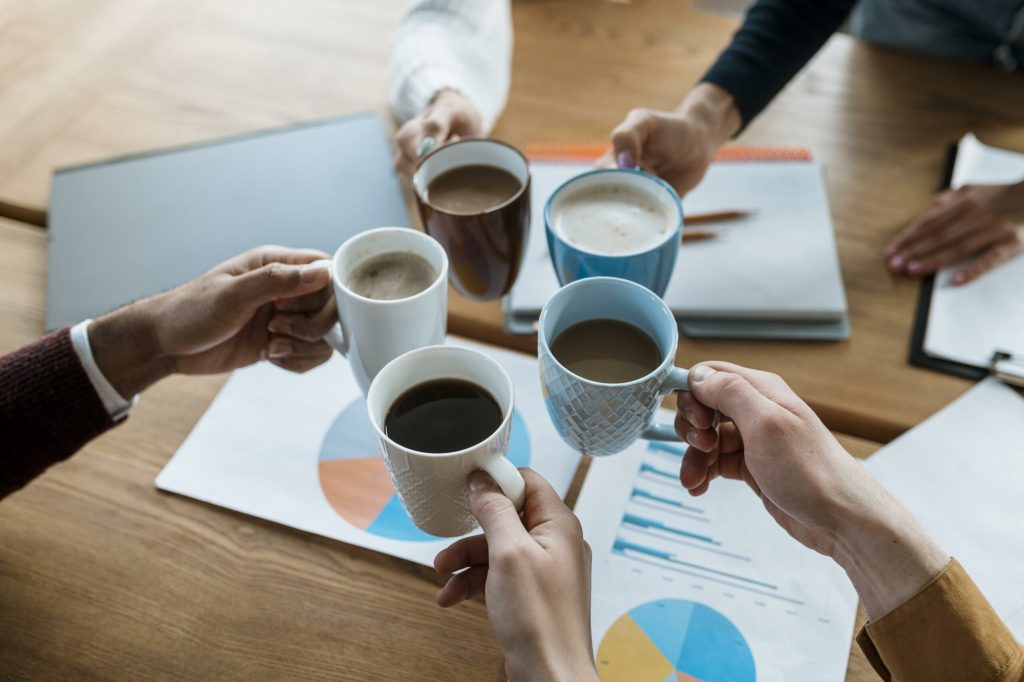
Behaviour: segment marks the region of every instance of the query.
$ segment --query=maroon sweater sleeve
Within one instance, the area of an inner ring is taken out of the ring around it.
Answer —
[[[50,466],[69,457],[85,444],[114,425],[80,362],[72,344],[69,328],[64,328],[0,359],[0,499],[24,486]]]

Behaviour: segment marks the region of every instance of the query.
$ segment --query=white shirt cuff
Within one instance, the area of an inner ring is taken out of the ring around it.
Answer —
[[[122,397],[102,373],[94,359],[88,337],[88,327],[92,320],[88,319],[73,326],[70,331],[71,341],[78,358],[101,401],[112,420],[116,422],[124,419],[129,411],[138,401],[138,396],[133,396],[130,401]]]

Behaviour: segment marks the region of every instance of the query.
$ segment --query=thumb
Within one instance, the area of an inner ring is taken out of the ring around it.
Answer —
[[[490,547],[498,547],[506,543],[518,541],[529,536],[512,501],[504,495],[500,488],[489,475],[482,471],[478,470],[472,473],[468,480],[468,493],[470,510],[479,523],[488,541]]]
[[[451,124],[450,113],[446,110],[443,111],[433,110],[424,119],[421,139],[428,137],[433,137],[438,145],[448,140],[450,134]]]
[[[776,408],[776,404],[757,389],[741,371],[717,370],[707,365],[698,365],[690,369],[689,382],[692,394],[698,401],[706,406],[717,410],[732,419],[742,433],[753,425],[754,421]]]
[[[301,264],[289,264],[281,262],[272,262],[250,271],[232,278],[227,284],[225,296],[231,306],[240,308],[251,309],[281,298],[292,298],[320,290],[330,282],[330,260],[319,260],[311,263]]]
[[[623,122],[613,130],[611,138],[614,158],[618,167],[623,168],[632,168],[642,164],[643,148],[647,136],[651,115],[644,110],[632,110]]]

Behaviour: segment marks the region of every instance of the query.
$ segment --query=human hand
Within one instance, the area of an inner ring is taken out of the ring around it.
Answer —
[[[169,373],[202,374],[225,372],[254,363],[264,357],[283,368],[303,373],[327,360],[333,352],[322,338],[337,320],[326,253],[265,245],[227,261],[182,286],[121,308],[96,320],[89,328],[90,343],[99,368],[122,396],[134,395]]]
[[[522,518],[489,476],[477,471],[469,479],[470,507],[485,534],[459,540],[438,554],[433,565],[441,575],[452,575],[437,596],[437,604],[448,608],[470,598],[483,596],[498,643],[505,654],[507,676],[511,680],[598,680],[593,660],[590,626],[590,594],[591,550],[583,538],[580,523],[545,480],[530,469],[521,470],[526,483],[526,498]]]
[[[968,185],[938,194],[930,207],[899,233],[885,249],[884,257],[890,270],[916,276],[925,275],[962,260],[975,256],[974,260],[957,269],[951,276],[951,285],[962,285],[975,279],[1024,251],[1024,182],[1010,185]]]
[[[740,117],[731,96],[722,89],[707,83],[698,84],[675,111],[658,111],[647,109],[633,109],[611,134],[612,149],[597,163],[603,167],[640,167],[656,175],[673,185],[681,197],[698,184],[713,161],[720,146],[740,128]]]
[[[690,368],[691,393],[680,393],[675,430],[689,442],[680,471],[681,484],[693,495],[703,495],[717,477],[744,481],[759,495],[766,510],[795,540],[835,560],[846,570],[872,618],[877,618],[905,601],[946,566],[949,557],[930,540],[910,514],[842,447],[811,409],[776,375],[722,362],[709,362]],[[722,412],[722,421],[716,432],[711,427],[714,408]]]
[[[453,90],[442,90],[434,98],[425,110],[402,125],[397,134],[397,148],[394,161],[396,169],[404,175],[411,176],[422,151],[421,146],[426,138],[433,138],[435,146],[466,137],[480,136],[482,132],[482,118],[473,104],[462,94]]]

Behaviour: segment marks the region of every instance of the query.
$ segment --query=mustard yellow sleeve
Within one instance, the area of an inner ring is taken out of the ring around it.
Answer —
[[[901,682],[1019,682],[1024,681],[1024,650],[1003,623],[961,565],[955,559],[916,595],[884,617],[869,623],[858,633],[857,641],[869,661],[883,680]]]

